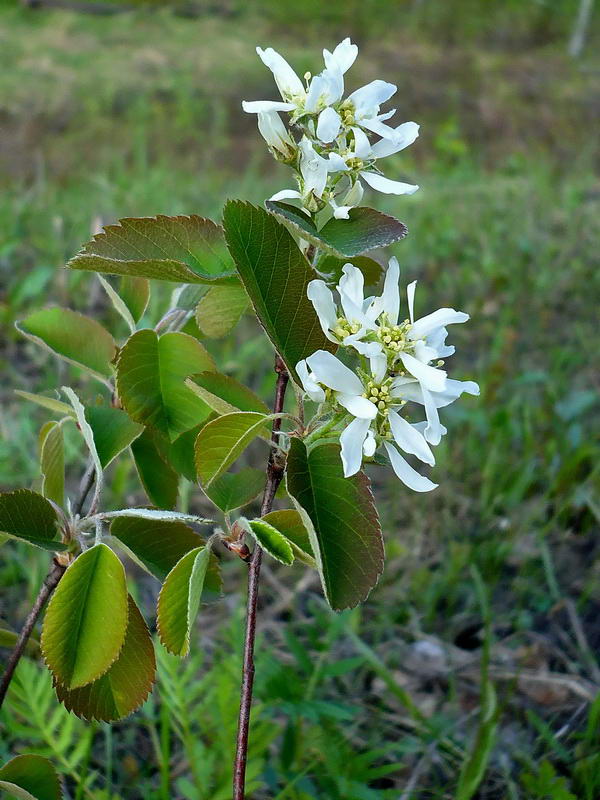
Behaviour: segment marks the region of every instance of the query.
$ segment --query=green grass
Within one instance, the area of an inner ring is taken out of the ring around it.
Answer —
[[[437,450],[439,490],[425,498],[413,495],[380,471],[372,473],[386,536],[387,570],[363,608],[337,616],[327,611],[314,582],[285,602],[304,574],[273,565],[263,584],[262,635],[250,770],[256,798],[359,800],[453,797],[480,723],[480,660],[489,647],[487,673],[498,694],[499,717],[487,768],[477,798],[596,798],[598,794],[598,702],[589,703],[597,690],[599,467],[596,357],[598,277],[594,256],[600,231],[600,196],[591,158],[597,143],[591,82],[596,68],[591,40],[582,62],[570,62],[564,53],[575,3],[493,3],[489,16],[477,14],[467,0],[456,3],[451,25],[445,3],[386,4],[380,19],[369,21],[353,83],[384,75],[401,85],[401,115],[423,123],[422,136],[410,152],[390,162],[389,173],[421,183],[419,194],[397,200],[367,198],[407,222],[411,235],[394,248],[407,282],[418,277],[417,311],[449,305],[469,311],[473,319],[453,332],[452,374],[480,381],[483,394],[447,409],[449,435]],[[303,4],[287,26],[279,5],[255,2],[227,17],[205,14],[192,20],[161,11],[103,18],[5,8],[0,13],[0,175],[1,366],[0,487],[28,486],[37,479],[37,433],[46,415],[16,400],[13,388],[50,389],[72,380],[89,400],[95,387],[17,337],[12,322],[48,302],[69,305],[119,326],[96,280],[61,269],[97,223],[128,215],[196,212],[216,217],[226,196],[259,202],[288,181],[285,170],[266,157],[253,121],[238,109],[241,98],[274,97],[270,76],[253,54],[254,42],[284,47],[301,71],[313,67],[320,45],[331,45],[347,22],[337,3],[323,10],[319,25],[302,26],[315,4]],[[49,754],[76,797],[162,800],[169,797],[227,798],[238,685],[243,579],[236,563],[226,562],[227,601],[204,612],[194,654],[181,668],[162,657],[160,685],[143,711],[113,729],[85,726],[53,708],[48,678],[34,659],[24,663],[4,717],[0,757],[28,750]],[[10,543],[1,548],[2,622],[17,628],[43,574],[47,557]],[[269,349],[249,321],[212,349],[223,369],[255,385],[268,400],[272,392]],[[125,461],[114,472],[113,501],[142,500]],[[140,575],[134,590],[149,617],[158,587]],[[482,576],[490,609],[490,630],[486,632],[472,567]],[[153,303],[167,302],[165,290],[155,289]]]

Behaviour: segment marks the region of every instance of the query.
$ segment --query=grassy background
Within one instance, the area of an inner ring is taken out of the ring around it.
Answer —
[[[271,76],[254,54],[255,43],[280,48],[300,72],[318,70],[320,49],[352,34],[362,51],[347,81],[353,88],[377,76],[397,82],[399,117],[423,124],[419,142],[386,165],[386,174],[422,185],[413,198],[367,198],[407,222],[411,236],[394,248],[407,281],[419,278],[418,310],[450,305],[470,312],[472,321],[451,336],[458,346],[451,373],[479,380],[483,395],[447,410],[449,435],[438,449],[438,491],[427,497],[412,495],[395,480],[373,474],[386,537],[387,571],[364,607],[335,617],[326,610],[312,576],[271,566],[265,572],[255,725],[250,766],[254,798],[349,800],[454,798],[472,748],[492,752],[478,798],[596,798],[600,796],[599,669],[598,420],[597,328],[598,272],[594,269],[600,225],[598,154],[600,9],[596,9],[582,56],[569,58],[567,47],[579,3],[572,0],[427,0],[278,3],[274,0],[142,4],[136,12],[102,16],[53,10],[29,10],[7,1],[0,10],[0,301],[1,346],[0,487],[29,486],[37,477],[37,433],[46,416],[14,399],[13,388],[48,389],[72,380],[90,401],[95,387],[17,337],[12,324],[30,310],[57,301],[119,326],[93,276],[68,274],[62,267],[98,223],[129,215],[194,212],[216,217],[226,196],[259,202],[289,181],[285,169],[269,159],[252,119],[241,112],[240,100],[275,97]],[[48,677],[35,658],[23,662],[4,717],[0,758],[22,750],[47,753],[65,775],[71,797],[228,799],[238,689],[243,581],[238,565],[226,561],[227,600],[203,614],[194,654],[183,666],[161,655],[159,687],[141,712],[113,728],[86,725],[57,709]],[[17,629],[46,569],[46,558],[11,544],[0,549],[1,618]],[[222,368],[271,394],[270,353],[249,320],[213,348]],[[476,738],[486,682],[494,682],[500,700],[492,742]],[[111,499],[117,504],[137,500],[130,466],[125,461],[114,470]],[[132,587],[150,619],[157,587],[140,575]],[[490,648],[490,664],[482,678],[478,669],[484,643]],[[475,589],[480,573],[490,614]],[[199,504],[198,491],[189,491],[188,503]]]

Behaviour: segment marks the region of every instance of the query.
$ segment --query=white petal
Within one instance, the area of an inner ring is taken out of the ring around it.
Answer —
[[[319,115],[316,133],[319,140],[325,143],[332,142],[336,137],[341,125],[341,119],[338,113],[331,107],[327,107]]]
[[[434,395],[422,386],[422,391],[423,399],[427,421],[427,425],[424,432],[425,439],[431,444],[435,446],[439,444],[441,440],[443,427],[440,422]]]
[[[394,410],[390,410],[388,415],[391,431],[395,441],[400,448],[406,452],[414,455],[422,461],[431,465],[435,464],[435,459],[429,447],[422,434],[417,431],[407,420],[402,417]]]
[[[437,488],[437,484],[435,484],[425,477],[416,472],[392,445],[387,442],[383,442],[393,467],[394,471],[400,480],[409,488],[419,492],[427,492]]]
[[[445,358],[454,354],[455,350],[454,346],[444,344],[448,334],[447,328],[443,327],[438,329],[427,335],[427,344],[431,347],[436,350],[437,356],[439,358]]]
[[[380,383],[384,380],[387,370],[387,358],[385,354],[379,353],[369,358],[370,364],[370,368],[373,378],[376,383]]]
[[[423,363],[428,364],[437,358],[438,356],[437,350],[429,345],[425,340],[420,339],[415,342],[415,349],[414,353],[416,358]]]
[[[371,116],[377,114],[380,105],[390,99],[397,90],[396,86],[381,80],[375,80],[370,83],[360,88],[351,94],[348,98],[348,102],[353,104],[355,108],[355,116],[357,120],[361,119],[363,115]]]
[[[304,390],[313,401],[320,403],[325,401],[325,392],[317,383],[309,371],[305,360],[301,360],[296,366],[296,371],[302,383]]]
[[[344,85],[342,73],[336,69],[326,69],[319,75],[312,78],[304,106],[305,110],[310,113],[316,112],[320,106],[328,106],[340,100],[344,90]]]
[[[351,67],[356,59],[358,53],[358,49],[357,45],[351,43],[350,37],[348,37],[338,44],[332,54],[327,50],[323,50],[324,63],[327,68],[337,68],[343,75]]]
[[[354,152],[357,158],[365,160],[371,156],[371,144],[366,134],[359,127],[353,127],[352,129],[354,136]]]
[[[361,177],[375,190],[386,194],[397,194],[395,195],[413,194],[418,190],[419,186],[397,181],[394,181],[376,173],[368,172],[360,172]]]
[[[463,312],[457,311],[451,308],[441,308],[430,314],[415,321],[409,333],[409,338],[413,339],[422,338],[439,327],[444,327],[450,324],[464,323],[469,320],[469,315]]]
[[[446,372],[442,370],[423,363],[413,356],[407,353],[401,353],[400,358],[406,370],[418,380],[424,388],[437,392],[442,392],[446,388],[447,376]]]
[[[426,430],[428,426],[427,420],[415,423],[412,423],[412,427],[424,436]],[[444,436],[448,432],[446,427],[440,424],[441,435]]]
[[[257,46],[256,51],[263,62],[272,72],[279,90],[284,99],[291,96],[305,96],[305,91],[302,82],[295,72],[281,55],[271,48],[263,50]]]
[[[433,393],[433,399],[437,408],[442,408],[452,403],[465,392],[475,396],[479,396],[480,392],[478,384],[472,381],[460,381],[452,379],[447,379],[445,390],[441,392],[437,392]]]
[[[349,219],[349,213],[353,206],[337,206],[332,198],[330,202],[334,211],[334,218],[339,219]]]
[[[371,422],[369,419],[362,419],[356,418],[347,426],[340,436],[341,456],[345,477],[349,477],[357,473],[360,469],[362,463],[363,447]]]
[[[349,170],[345,160],[337,153],[330,153],[327,160],[328,166],[328,172],[332,173],[342,171]],[[322,116],[328,109],[327,109],[320,115]]]
[[[259,131],[269,146],[279,151],[285,155],[292,154],[295,150],[295,145],[281,118],[278,113],[274,111],[258,113],[258,125]]]
[[[286,199],[300,199],[302,196],[300,192],[296,190],[288,189],[290,190],[282,190],[276,193],[268,199],[274,201],[278,201]]]
[[[374,403],[360,395],[348,394],[339,392],[335,394],[337,401],[350,413],[357,418],[373,420],[377,415],[378,410]]]
[[[308,365],[315,375],[317,381],[336,391],[352,395],[362,395],[364,388],[359,378],[333,354],[323,350],[319,350],[306,359]]]
[[[329,339],[334,340],[329,331],[335,327],[337,320],[337,313],[332,293],[323,280],[311,280],[307,287],[307,295],[314,307],[323,331]]]
[[[372,358],[378,356],[382,351],[381,343],[375,342],[364,342],[360,340],[368,331],[363,328],[356,334],[351,335],[345,338],[342,343],[345,346],[353,347],[358,353],[368,358]]]
[[[362,309],[364,301],[364,276],[361,270],[350,263],[346,263],[343,268],[341,277],[337,288],[340,294],[344,294],[356,305]]]
[[[328,165],[327,160],[318,155],[310,142],[305,136],[300,143],[301,156],[300,163],[300,168],[304,182],[304,188],[305,194],[312,192],[318,197],[321,197],[327,183]]]
[[[365,440],[363,446],[363,452],[366,457],[372,457],[377,449],[377,444],[376,439],[372,431],[369,429]]]
[[[390,393],[392,397],[419,403],[424,404],[423,394],[419,382],[415,379],[403,377],[397,377],[392,383]]]
[[[247,113],[253,113],[287,111],[295,110],[296,106],[291,103],[276,101],[243,101],[242,104],[243,110]]]
[[[360,126],[387,140],[394,141],[395,129],[385,124],[382,120],[386,115],[377,115],[375,116],[366,117],[360,120]]]
[[[382,301],[383,309],[387,314],[389,322],[393,325],[398,324],[400,303],[399,282],[399,277],[400,273],[398,261],[396,257],[392,257],[389,261],[388,268],[386,272],[382,297]]]
[[[413,323],[414,321],[414,303],[415,291],[417,283],[416,280],[407,285],[407,297],[409,313],[410,322]]]
[[[419,125],[414,122],[406,122],[394,129],[395,135],[391,138],[385,138],[373,145],[372,150],[372,155],[376,158],[381,158],[386,157],[400,151],[413,143],[418,136],[419,129]]]

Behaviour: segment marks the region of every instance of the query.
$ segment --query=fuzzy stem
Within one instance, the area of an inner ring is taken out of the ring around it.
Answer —
[[[256,543],[249,565],[247,600],[247,611],[243,661],[239,719],[233,777],[233,800],[245,800],[245,779],[251,706],[255,668],[254,663],[254,651],[260,570],[262,558],[262,549]],[[277,449],[271,448],[267,466],[267,478],[261,506],[261,517],[271,510],[276,491],[283,477],[285,466],[282,464]],[[282,413],[289,376],[281,358],[277,357],[275,365],[277,376],[274,409],[274,413]],[[272,433],[272,441],[275,445],[278,439],[277,435],[281,426],[281,416],[273,420]]]
[[[66,565],[53,560],[52,566],[45,579],[26,619],[15,646],[8,659],[5,670],[0,681],[0,708],[1,708],[16,669],[23,654],[32,631],[44,606],[55,589],[66,570]],[[92,465],[85,473],[81,483],[79,495],[73,507],[74,513],[78,516],[81,512],[86,498],[93,484],[95,472]]]

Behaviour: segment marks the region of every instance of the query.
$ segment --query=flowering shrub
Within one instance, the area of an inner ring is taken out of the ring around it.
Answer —
[[[324,50],[325,69],[302,80],[272,48],[257,51],[274,75],[282,100],[243,102],[245,111],[257,114],[259,129],[274,156],[292,168],[299,188],[276,193],[263,209],[238,200],[226,203],[221,226],[198,215],[124,219],[103,229],[68,262],[68,268],[94,272],[130,333],[120,340],[96,321],[68,309],[45,308],[18,323],[22,334],[96,379],[97,389],[84,398],[65,386],[61,396],[22,395],[49,410],[53,418],[41,429],[41,491],[21,490],[0,495],[0,531],[53,553],[52,565],[8,665],[0,689],[1,701],[36,620],[48,598],[40,645],[61,703],[84,719],[119,720],[139,707],[151,690],[155,672],[154,646],[147,625],[127,589],[125,569],[115,550],[125,552],[162,584],[157,607],[157,636],[168,651],[182,657],[188,653],[193,626],[203,604],[221,595],[219,561],[228,551],[249,564],[248,617],[233,797],[243,799],[252,681],[258,583],[263,552],[289,567],[297,560],[318,572],[327,602],[337,611],[365,600],[383,570],[383,538],[364,463],[391,468],[408,488],[424,493],[437,487],[401,454],[434,466],[433,448],[446,433],[438,412],[465,392],[478,395],[477,383],[450,379],[443,367],[455,348],[446,344],[447,326],[468,321],[468,315],[447,307],[415,318],[415,280],[407,286],[407,310],[402,311],[398,259],[389,259],[381,294],[365,295],[365,286],[379,283],[385,268],[365,253],[399,242],[408,232],[400,221],[360,204],[365,185],[385,193],[410,194],[419,187],[384,178],[375,163],[415,142],[419,128],[413,121],[390,127],[393,111],[380,112],[397,87],[378,79],[343,98],[345,76],[357,56],[357,47],[346,38],[331,52]],[[272,410],[247,387],[220,371],[201,339],[227,336],[250,306],[274,348],[276,383]],[[103,504],[104,472],[114,460],[132,458],[148,501],[146,508],[106,509]],[[66,496],[64,431],[75,425],[90,456],[78,495]],[[215,508],[210,520],[175,510],[180,477],[196,482]],[[147,310],[153,279],[176,284],[170,305],[154,320]],[[30,761],[6,764],[5,773],[25,791],[27,770],[47,778],[47,767],[32,755]],[[238,458],[254,440],[266,442],[266,472],[252,467],[235,469]],[[285,392],[291,380],[296,390],[296,406],[286,411]],[[262,494],[259,514],[252,517],[250,504]],[[272,510],[278,488],[284,508]]]

